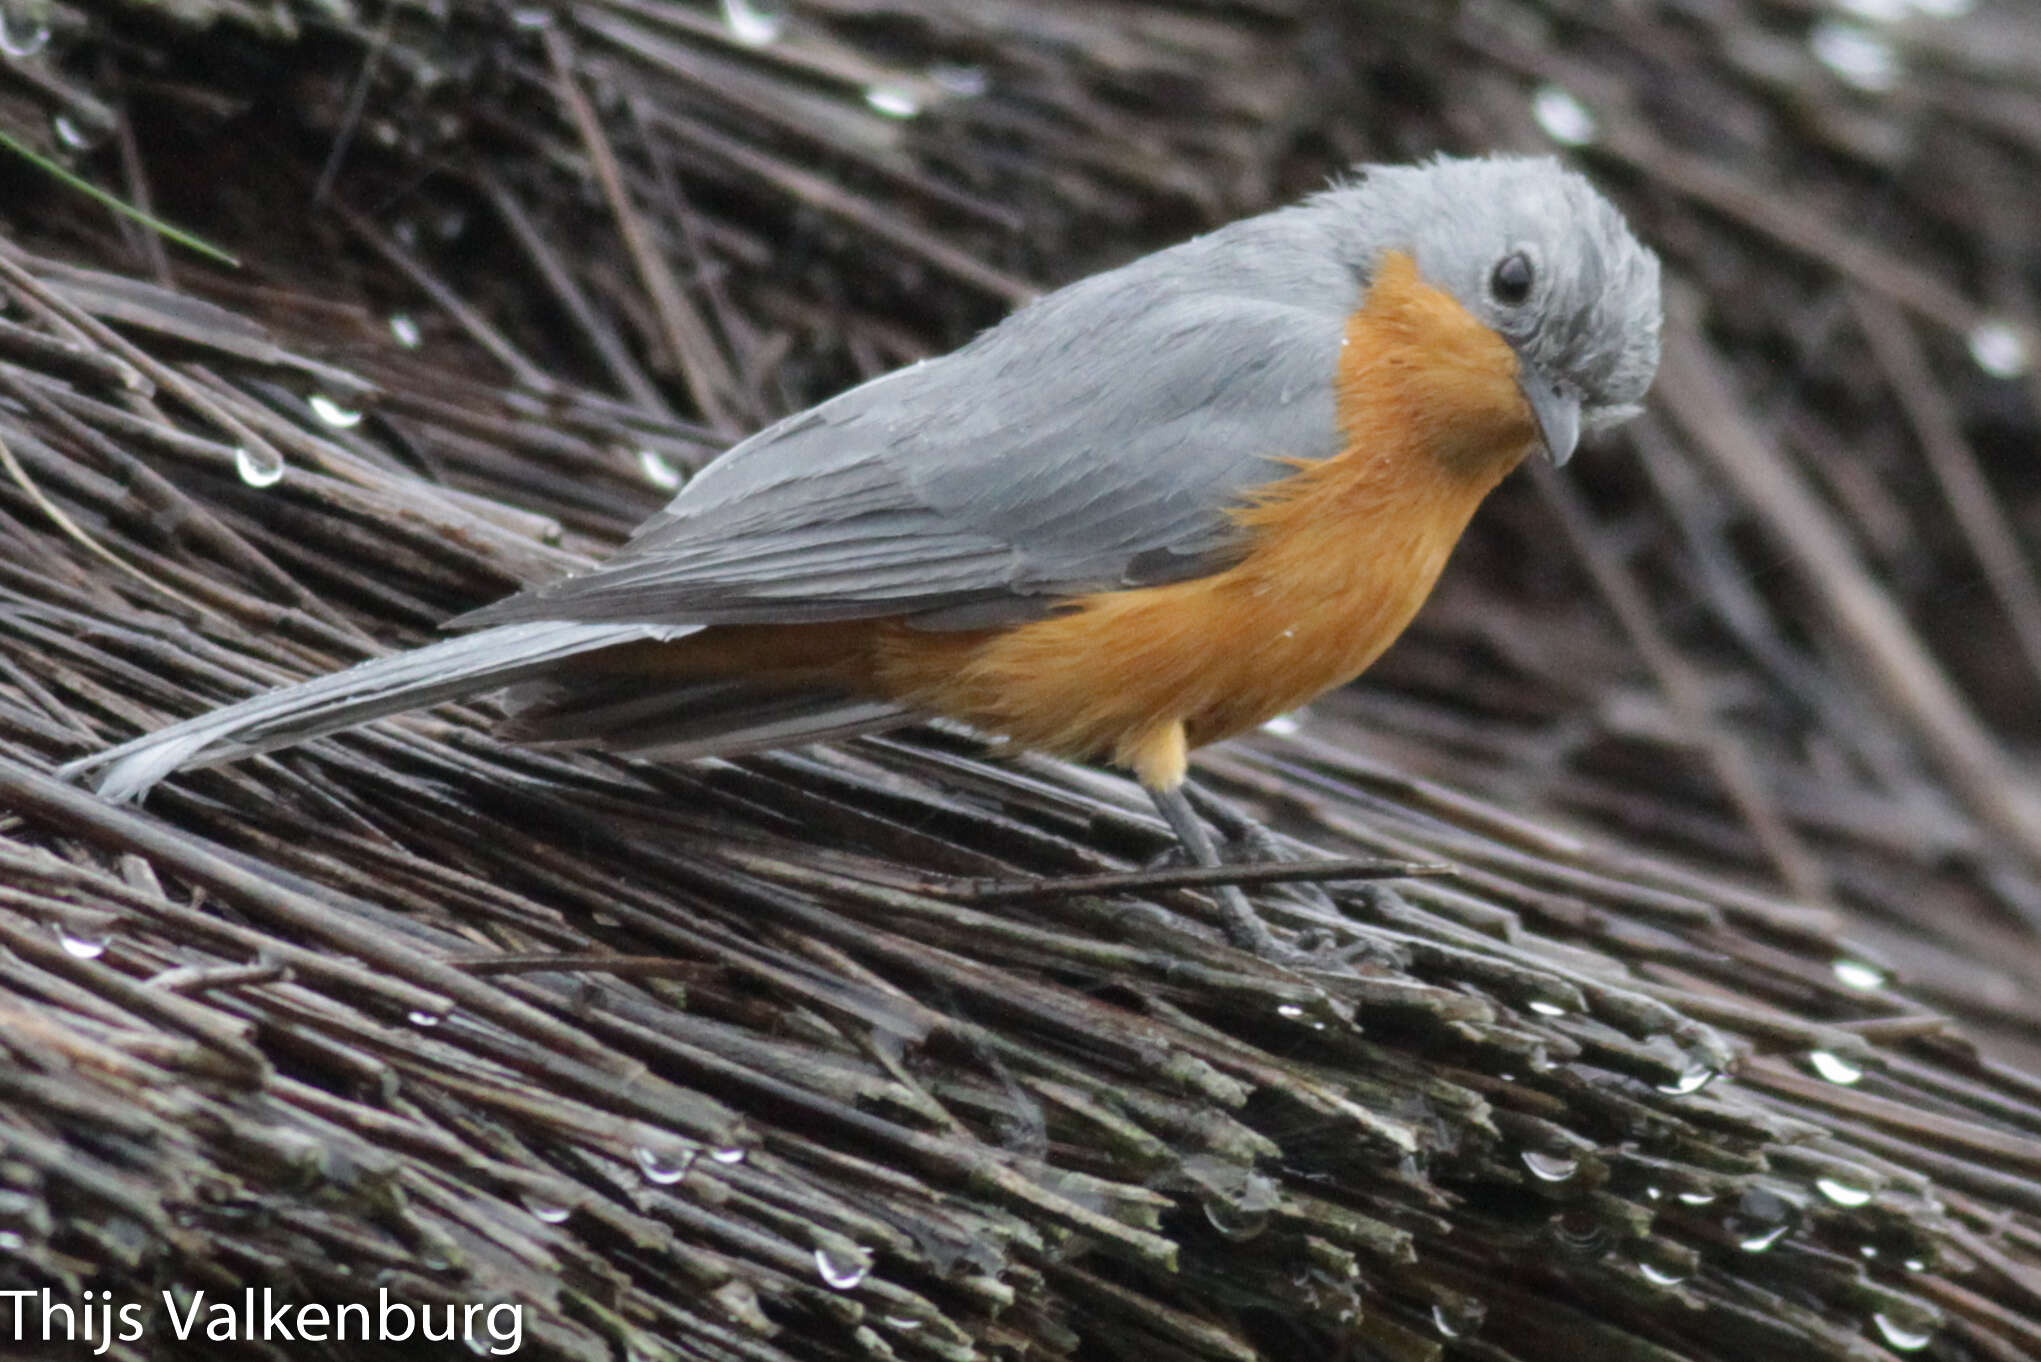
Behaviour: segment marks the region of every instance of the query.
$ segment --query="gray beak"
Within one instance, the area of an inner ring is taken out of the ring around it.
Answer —
[[[1556,466],[1563,466],[1571,456],[1577,444],[1581,425],[1580,398],[1575,392],[1550,380],[1537,370],[1526,365],[1519,377],[1519,386],[1533,411],[1544,447]]]

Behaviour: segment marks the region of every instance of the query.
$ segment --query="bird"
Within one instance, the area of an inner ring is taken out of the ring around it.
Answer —
[[[1144,788],[1194,864],[1221,862],[1185,791],[1190,751],[1261,726],[1362,673],[1410,623],[1484,496],[1537,449],[1564,465],[1581,437],[1637,413],[1658,367],[1661,319],[1659,260],[1589,180],[1550,157],[1440,156],[1415,164],[1365,165],[1294,204],[1241,220],[1043,295],[954,351],[883,375],[760,430],[712,461],[603,563],[458,617],[454,637],[231,704],[70,764],[112,799],[136,799],[171,772],[275,750],[393,713],[507,689],[506,739],[681,759],[827,742],[943,716],[1026,749],[1122,767]],[[1235,885],[1217,895],[1229,939],[1266,956],[1285,950]]]

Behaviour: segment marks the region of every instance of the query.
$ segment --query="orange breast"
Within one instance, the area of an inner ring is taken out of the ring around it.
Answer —
[[[1535,421],[1516,384],[1517,360],[1505,342],[1448,295],[1426,284],[1408,256],[1393,255],[1349,323],[1336,374],[1338,416],[1347,447],[1335,458],[1308,463],[1236,513],[1251,537],[1245,558],[1229,569],[1193,581],[1082,597],[1067,613],[1002,632],[930,635],[889,624],[878,635],[868,685],[890,698],[959,718],[1032,747],[1083,757],[1109,756],[1156,785],[1180,779],[1183,749],[1250,729],[1358,675],[1401,633],[1426,597],[1479,501],[1534,446]]]

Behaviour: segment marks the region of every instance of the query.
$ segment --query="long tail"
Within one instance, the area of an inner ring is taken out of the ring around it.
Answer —
[[[105,768],[97,788],[111,800],[137,799],[165,776],[180,769],[216,764],[299,743],[373,719],[541,677],[566,657],[627,643],[670,640],[694,632],[697,627],[540,622],[505,625],[357,665],[343,671],[259,695],[176,724],[63,767],[66,777]]]

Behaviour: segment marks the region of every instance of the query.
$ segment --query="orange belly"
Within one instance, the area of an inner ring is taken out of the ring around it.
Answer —
[[[889,625],[879,636],[872,680],[881,694],[1009,736],[1024,745],[1081,757],[1109,756],[1157,786],[1180,780],[1183,750],[1251,729],[1358,675],[1399,635],[1422,605],[1481,498],[1534,447],[1535,421],[1516,384],[1517,360],[1505,342],[1447,295],[1422,283],[1408,257],[1391,257],[1350,325],[1338,372],[1338,413],[1348,446],[1335,458],[1304,465],[1238,514],[1250,547],[1234,567],[1194,581],[1081,597],[1067,613],[1001,632],[940,636]]]

